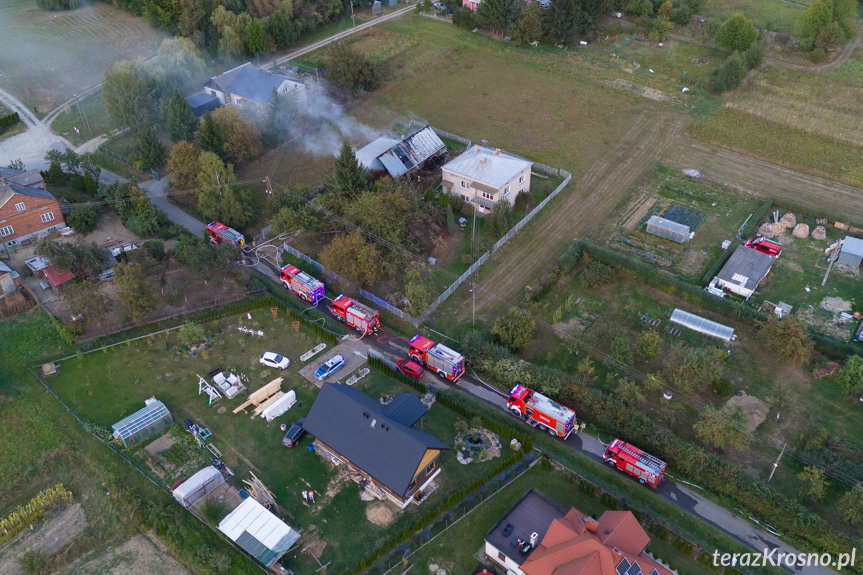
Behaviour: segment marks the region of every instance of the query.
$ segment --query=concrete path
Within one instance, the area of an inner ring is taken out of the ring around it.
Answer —
[[[193,234],[198,237],[204,237],[204,231],[206,224],[196,219],[168,201],[165,195],[169,185],[168,177],[167,176],[157,180],[149,180],[138,184],[138,187],[146,192],[150,199],[152,205],[162,209],[167,215],[170,221],[181,226]]]

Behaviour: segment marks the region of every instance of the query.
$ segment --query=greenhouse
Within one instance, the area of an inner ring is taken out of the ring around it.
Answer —
[[[114,439],[120,439],[125,447],[144,440],[174,422],[168,409],[162,402],[152,397],[145,401],[145,407],[120,421],[112,426]]]
[[[734,329],[680,309],[675,309],[671,316],[670,323],[678,325],[692,330],[704,335],[717,338],[727,343],[734,337]]]
[[[665,239],[679,243],[687,243],[690,238],[690,227],[655,215],[648,220],[646,231],[649,233]]]
[[[232,541],[268,568],[272,567],[291,547],[299,539],[300,534],[282,521],[254,499],[250,497],[246,499],[219,523],[218,529]]]
[[[199,471],[173,489],[172,494],[174,498],[186,508],[190,507],[220,486],[225,483],[225,479],[223,475],[216,467],[208,466]]]

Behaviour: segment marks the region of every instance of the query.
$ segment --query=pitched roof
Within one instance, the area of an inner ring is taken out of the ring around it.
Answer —
[[[844,239],[840,254],[837,261],[853,267],[859,267],[863,256],[863,240],[850,236],[846,236]]]
[[[356,151],[355,154],[358,162],[368,170],[377,170],[381,171],[385,169],[383,165],[378,158],[396,145],[399,141],[393,138],[383,137],[379,137],[362,148]]]
[[[447,450],[448,446],[427,433],[400,422],[414,416],[416,411],[409,400],[401,400],[401,395],[393,399],[397,406],[388,413],[385,407],[360,391],[348,386],[324,383],[303,424],[304,429],[395,493],[401,495],[406,493],[423,457],[428,449]]]
[[[445,149],[446,146],[430,126],[427,125],[420,130],[398,142],[388,151],[379,157],[380,161],[384,164],[391,176],[396,177],[403,175]]]
[[[38,170],[20,170],[4,167],[0,167],[0,179],[9,181],[22,186],[29,186],[44,181],[44,179]]]
[[[480,146],[474,146],[443,166],[442,169],[451,171],[455,174],[492,186],[496,191],[516,176],[532,166],[532,162],[517,157],[498,150],[494,150]]]
[[[286,553],[301,535],[254,499],[250,497],[245,499],[219,523],[218,529],[233,541],[266,566],[271,567],[280,557]]]
[[[754,290],[760,281],[769,273],[775,258],[769,255],[745,246],[737,246],[737,248],[717,275],[718,278],[729,283],[740,285],[748,290]]]
[[[599,518],[597,533],[602,543],[606,546],[612,548],[616,547],[626,552],[636,555],[640,554],[650,542],[649,537],[631,512],[625,511],[607,511]]]
[[[421,401],[419,397],[412,393],[403,393],[393,399],[389,404],[384,407],[384,413],[388,419],[407,426],[411,426],[428,412],[429,408]]]
[[[205,85],[226,93],[235,94],[241,97],[264,105],[270,101],[273,90],[278,88],[286,81],[290,81],[298,87],[304,84],[299,78],[293,78],[272,72],[267,70],[259,69],[249,62],[210,79]]]
[[[201,92],[185,98],[191,107],[194,108],[204,105],[211,104],[218,101],[218,97],[213,94],[209,94],[205,92]]]
[[[9,181],[4,183],[0,183],[0,207],[3,207],[15,194],[47,199],[56,199],[48,190],[42,188],[23,186]]]
[[[53,265],[48,267],[44,268],[44,274],[46,278],[53,287],[57,287],[66,283],[74,279],[74,275],[72,271],[66,270],[58,271]]]

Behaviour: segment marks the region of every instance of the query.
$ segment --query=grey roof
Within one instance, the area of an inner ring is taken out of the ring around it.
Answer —
[[[863,240],[846,235],[837,262],[852,267],[859,267],[863,261]]]
[[[479,146],[474,146],[446,164],[441,168],[450,171],[457,175],[487,184],[498,190],[526,169],[530,169],[532,165],[530,161],[502,152]]]
[[[383,165],[377,158],[389,150],[400,141],[398,140],[386,137],[380,137],[360,149],[356,151],[355,155],[359,163],[367,169],[381,171],[385,169]]]
[[[40,182],[44,179],[38,170],[19,170],[11,168],[0,167],[0,179],[4,179],[23,186],[30,186],[36,183]]]
[[[388,417],[395,410],[395,416],[405,418],[410,413],[408,400],[399,400],[398,410],[393,409],[389,415],[384,406],[360,391],[348,386],[329,383],[324,383],[303,424],[304,429],[398,495],[405,495],[427,449],[448,450],[448,446],[426,432],[401,423]]]
[[[0,208],[4,205],[16,194],[46,199],[57,199],[48,190],[41,188],[24,186],[9,182],[4,183],[0,183]]]
[[[244,68],[248,66],[253,66],[249,63],[247,63],[229,70],[218,76],[212,77],[209,81],[205,83],[205,86],[213,88],[224,93],[230,92],[231,85]]]
[[[358,151],[356,155],[359,162],[368,169],[377,170],[385,170],[393,177],[398,177],[404,175],[445,149],[445,145],[430,126],[426,125],[415,133],[401,140],[384,137],[379,138]]]
[[[266,70],[256,68],[253,64],[247,63],[224,74],[210,79],[220,87],[221,91],[236,95],[263,105],[270,101],[273,90],[279,88],[285,81],[289,81],[301,87],[302,83],[299,79],[292,78]]]
[[[754,290],[758,284],[769,272],[775,260],[772,256],[739,244],[734,252],[720,271],[717,277],[726,282],[743,286],[746,290]]]
[[[11,268],[1,261],[0,262],[0,273],[12,273],[13,271]]]
[[[218,97],[213,94],[209,94],[205,92],[201,92],[185,98],[189,105],[193,108],[219,102]]]
[[[520,566],[530,556],[531,552],[522,555],[511,542],[518,539],[529,541],[531,534],[535,532],[539,536],[537,541],[541,543],[554,519],[563,518],[567,511],[563,506],[531,487],[486,534],[485,539]],[[507,525],[512,525],[513,529],[508,536],[504,536],[503,532]]]
[[[391,401],[388,405],[384,407],[384,413],[388,419],[407,426],[411,426],[419,420],[429,409],[420,399],[419,397],[412,393],[402,393]]]

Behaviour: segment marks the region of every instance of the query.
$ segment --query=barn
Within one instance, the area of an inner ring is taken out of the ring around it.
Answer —
[[[282,521],[253,498],[248,497],[219,523],[218,529],[231,540],[268,568],[272,567],[291,547],[299,539],[300,534]]]
[[[682,224],[654,215],[648,220],[646,231],[651,234],[672,241],[679,243],[687,243],[690,238],[690,227],[686,225]]]
[[[148,438],[174,422],[168,408],[160,401],[152,397],[145,401],[145,407],[120,421],[112,426],[114,438],[120,440],[125,448]]]

